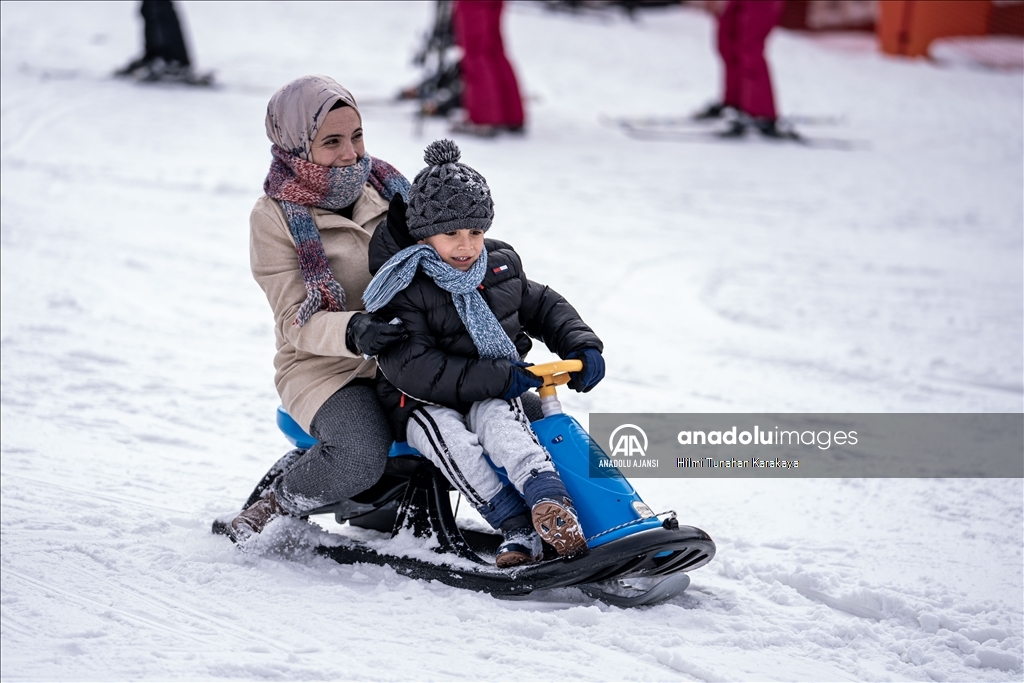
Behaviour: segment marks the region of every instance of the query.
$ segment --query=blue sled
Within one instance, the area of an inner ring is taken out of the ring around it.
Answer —
[[[547,449],[572,498],[589,547],[594,548],[640,531],[661,527],[663,523],[642,500],[635,490],[618,470],[605,469],[606,475],[590,477],[590,463],[606,456],[574,418],[561,412],[535,421],[531,425],[540,441]],[[277,424],[288,440],[300,449],[308,449],[316,443],[281,406],[277,408]],[[389,457],[407,456],[424,457],[406,442],[394,442]],[[504,470],[496,468],[499,475],[506,480]]]
[[[598,600],[624,607],[653,604],[680,594],[689,584],[688,573],[712,561],[716,550],[713,540],[702,530],[678,524],[674,511],[655,516],[620,472],[603,469],[591,476],[591,463],[605,455],[575,419],[561,412],[553,387],[568,381],[564,362],[543,366],[553,374],[545,374],[540,401],[545,417],[532,422],[533,429],[551,456],[572,498],[589,545],[586,554],[561,559],[548,547],[542,562],[500,570],[490,561],[502,539],[500,535],[461,529],[456,523],[449,494],[452,488],[438,468],[404,442],[393,444],[383,476],[373,487],[349,499],[314,510],[310,514],[334,514],[337,521],[396,535],[405,531],[430,541],[430,545],[439,555],[438,563],[381,552],[353,538],[339,536],[316,548],[317,553],[343,564],[365,563],[388,566],[403,575],[504,597],[521,596],[548,589],[574,586]],[[276,422],[296,448],[274,466],[256,488],[244,506],[252,504],[293,459],[317,443],[280,407]],[[214,522],[214,533],[225,533],[228,517]],[[455,556],[459,561],[445,560],[444,555]]]
[[[698,528],[680,525],[673,511],[655,516],[620,472],[590,466],[605,455],[573,417],[563,414],[554,389],[583,368],[580,360],[572,359],[529,367],[542,381],[539,397],[531,392],[523,397],[528,415],[537,406],[545,417],[531,421],[533,429],[551,456],[572,498],[589,547],[584,554],[561,558],[547,545],[544,558],[538,563],[500,569],[492,563],[502,535],[459,528],[449,498],[452,487],[437,467],[405,443],[394,443],[383,474],[376,484],[355,496],[310,511],[308,515],[333,514],[337,522],[397,535],[404,532],[421,539],[439,555],[436,562],[380,551],[352,536],[335,534],[314,549],[316,553],[342,564],[365,563],[386,566],[403,575],[503,597],[521,596],[549,589],[573,586],[604,602],[625,607],[652,604],[679,595],[689,584],[688,573],[711,562],[717,549],[708,534]],[[279,407],[276,422],[295,448],[273,465],[243,505],[243,510],[256,502],[283,471],[317,442]],[[214,520],[212,532],[225,535],[235,512]]]
[[[503,569],[494,566],[493,557],[503,538],[498,534],[462,529],[457,525],[450,500],[451,485],[432,463],[405,443],[394,443],[381,479],[369,489],[347,499],[310,511],[308,515],[333,514],[338,522],[397,535],[405,532],[422,539],[439,555],[436,562],[380,551],[350,535],[335,535],[314,549],[316,553],[342,564],[362,563],[388,566],[401,575],[506,597],[522,596],[553,588],[574,587],[603,602],[625,607],[653,604],[680,594],[690,584],[688,573],[711,562],[716,552],[714,541],[701,529],[678,524],[674,511],[655,516],[619,472],[590,475],[590,463],[604,454],[575,419],[561,412],[553,387],[568,380],[558,363],[544,367],[563,374],[545,375],[540,401],[545,417],[531,422],[536,434],[548,450],[571,495],[588,542],[587,553],[561,559],[546,545],[544,559],[538,563]],[[279,407],[276,423],[296,447],[275,464],[254,489],[243,509],[257,501],[278,476],[317,442]],[[213,533],[226,534],[233,512],[214,521]]]

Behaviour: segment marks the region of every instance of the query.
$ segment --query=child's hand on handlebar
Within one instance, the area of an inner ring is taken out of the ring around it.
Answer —
[[[569,374],[571,378],[568,384],[569,388],[579,392],[588,392],[596,386],[603,378],[605,374],[605,363],[600,351],[595,348],[587,347],[568,354],[567,359],[580,359],[583,363],[583,370]]]
[[[508,387],[501,398],[504,400],[511,400],[520,396],[531,388],[538,388],[542,386],[543,380],[524,369],[534,364],[521,361],[511,360],[510,378]]]

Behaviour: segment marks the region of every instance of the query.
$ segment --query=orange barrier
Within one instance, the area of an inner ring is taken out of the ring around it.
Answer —
[[[929,44],[936,38],[948,36],[988,35],[990,18],[993,8],[991,0],[880,0],[876,27],[882,51],[889,54],[915,57],[927,55]]]

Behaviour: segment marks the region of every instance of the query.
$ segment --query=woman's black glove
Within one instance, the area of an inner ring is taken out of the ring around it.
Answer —
[[[407,338],[408,334],[400,320],[393,324],[374,314],[357,313],[352,316],[346,330],[346,346],[354,353],[361,353],[368,356],[374,356],[392,344]]]
[[[416,244],[417,241],[409,235],[406,219],[406,214],[407,206],[401,194],[396,193],[389,205],[386,221],[387,228],[389,232],[391,239],[398,248],[400,250]]]
[[[530,389],[542,386],[543,380],[525,369],[533,364],[515,360],[511,362],[509,387],[501,397],[504,400],[511,400],[520,396]]]
[[[603,379],[605,372],[605,363],[601,354],[596,348],[588,347],[569,353],[566,359],[580,359],[583,363],[583,370],[570,374],[569,388],[579,392],[588,392]]]

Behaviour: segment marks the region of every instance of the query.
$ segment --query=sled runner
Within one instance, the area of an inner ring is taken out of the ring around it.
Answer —
[[[708,564],[715,555],[715,544],[703,530],[679,524],[674,511],[654,514],[618,470],[603,474],[592,472],[591,463],[606,456],[574,418],[563,413],[554,388],[569,381],[569,373],[583,368],[579,359],[530,366],[529,370],[545,381],[540,390],[543,418],[531,424],[541,443],[547,448],[571,496],[589,546],[587,554],[561,559],[549,547],[542,562],[499,570],[490,559],[503,539],[499,534],[460,529],[456,522],[449,494],[452,486],[432,463],[404,443],[394,443],[383,477],[372,487],[350,499],[312,511],[311,514],[333,514],[338,522],[390,533],[392,537],[409,532],[438,553],[437,562],[383,553],[360,541],[335,534],[315,552],[343,564],[365,563],[390,566],[400,574],[506,597],[521,596],[540,590],[576,586],[591,596],[613,605],[630,606],[650,604],[671,598],[689,586],[688,572]],[[282,409],[278,409],[278,425],[297,449],[307,449],[317,443]],[[270,470],[251,495],[246,507],[259,498],[280,471]],[[214,522],[214,533],[225,533],[230,516]]]

